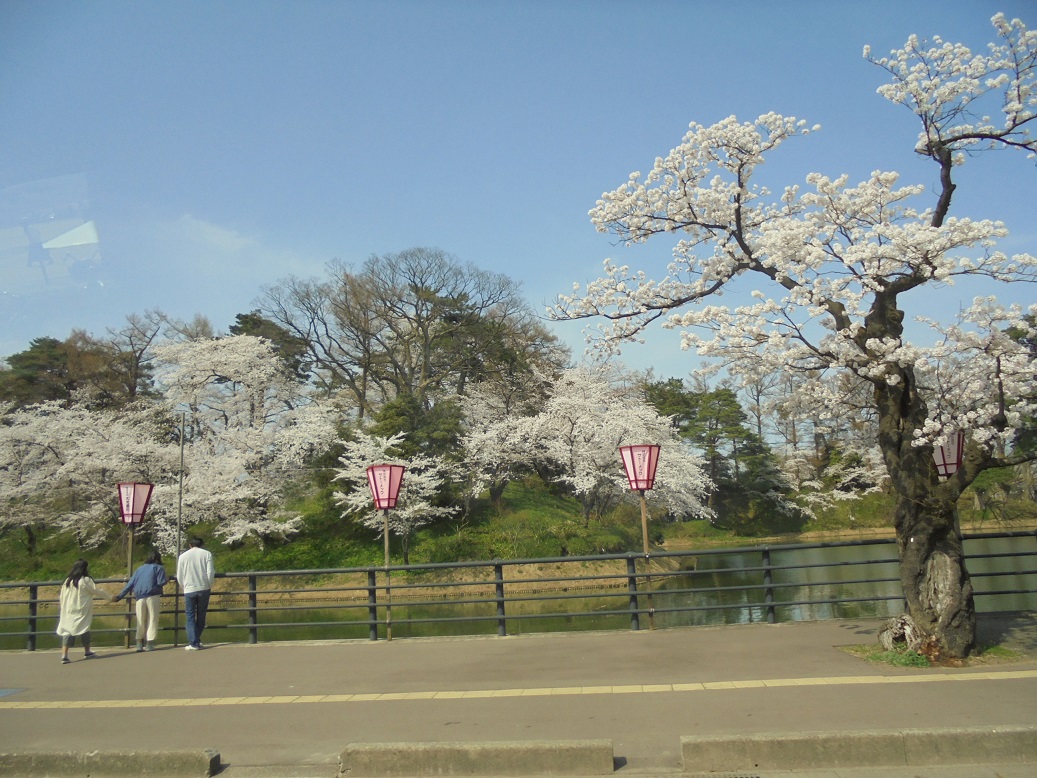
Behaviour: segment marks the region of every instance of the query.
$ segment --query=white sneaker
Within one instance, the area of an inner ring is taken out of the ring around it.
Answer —
[[[191,645],[187,645],[184,650],[191,651],[195,651],[199,650],[199,646]]]

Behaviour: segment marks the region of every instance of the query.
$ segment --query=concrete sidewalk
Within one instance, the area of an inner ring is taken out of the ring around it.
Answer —
[[[218,750],[228,778],[251,776],[336,776],[340,753],[350,744],[399,743],[462,743],[611,740],[618,774],[697,774],[682,758],[681,737],[899,730],[930,730],[1034,727],[1037,723],[1037,613],[981,617],[981,642],[1006,642],[1027,653],[1025,662],[965,668],[907,669],[866,663],[838,647],[873,642],[880,622],[868,620],[688,628],[640,632],[574,633],[530,636],[217,645],[196,653],[165,646],[149,654],[110,648],[89,661],[75,648],[71,665],[61,666],[57,651],[0,652],[0,753]],[[843,778],[1037,776],[1037,753],[1026,763],[974,766],[893,769],[888,767],[753,771],[750,775],[806,775]]]

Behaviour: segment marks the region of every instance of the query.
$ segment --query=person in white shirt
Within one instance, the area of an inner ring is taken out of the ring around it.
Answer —
[[[87,560],[79,559],[73,565],[60,590],[60,614],[56,631],[62,640],[61,664],[69,664],[69,648],[75,645],[76,637],[80,638],[84,651],[85,658],[93,658],[95,654],[91,649],[91,639],[90,630],[93,613],[93,598],[102,598],[110,602],[114,598],[109,593],[96,586],[89,574]]]
[[[187,650],[198,650],[202,648],[201,636],[205,626],[207,609],[215,575],[213,555],[203,548],[202,538],[195,537],[190,540],[188,549],[179,556],[177,563],[177,580],[185,596],[185,606],[186,628],[188,641]]]

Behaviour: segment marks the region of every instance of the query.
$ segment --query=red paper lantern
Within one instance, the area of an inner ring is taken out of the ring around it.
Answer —
[[[660,450],[660,445],[631,445],[619,448],[631,490],[642,491],[653,489]]]
[[[405,469],[404,466],[398,465],[383,464],[368,467],[367,472],[369,484],[376,509],[381,510],[388,510],[396,507],[398,497]]]
[[[948,435],[946,440],[942,445],[934,447],[934,458],[940,478],[948,478],[958,470],[963,460],[965,437],[965,433],[959,430]]]
[[[120,501],[120,513],[121,521],[125,524],[136,525],[142,522],[150,501],[154,485],[146,483],[133,483],[125,482],[117,484]]]

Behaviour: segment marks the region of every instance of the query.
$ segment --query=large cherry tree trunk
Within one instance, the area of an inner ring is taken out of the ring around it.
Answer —
[[[900,574],[906,605],[910,646],[933,659],[958,659],[967,657],[975,646],[976,618],[972,585],[965,563],[962,538],[958,527],[956,507],[963,485],[957,479],[941,483],[938,478],[930,446],[916,446],[914,431],[922,428],[928,416],[927,406],[917,390],[913,369],[904,366],[899,372],[898,380],[875,382],[876,407],[879,413],[879,444],[896,497],[894,520],[900,560]]]
[[[931,493],[927,499],[916,500],[909,496],[899,495],[895,515],[901,578],[908,616],[913,624],[917,638],[916,650],[933,659],[965,658],[975,647],[976,619],[972,584],[965,565],[962,539],[958,530],[954,505]]]

